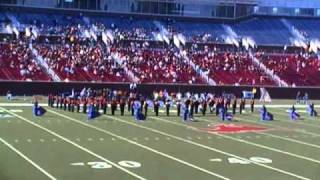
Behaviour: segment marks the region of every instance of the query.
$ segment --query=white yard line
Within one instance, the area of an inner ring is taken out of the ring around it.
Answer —
[[[0,137],[0,141],[13,151],[28,162],[37,169],[45,175],[50,179],[53,180],[57,180],[54,176],[49,173],[37,164],[34,162],[29,158],[25,155],[10,144]]]
[[[15,116],[28,123],[50,134],[72,145],[83,151],[84,151],[94,156],[99,159],[104,161],[108,163],[122,171],[138,179],[142,180],[146,180],[146,179],[132,172],[109,160],[97,154],[82,146],[81,146],[74,142],[46,128],[31,121],[23,117],[9,111],[1,107],[0,108],[1,109],[10,114]]]
[[[47,111],[57,115],[70,120],[74,122],[90,128],[109,135],[119,139],[127,142],[128,143],[138,146],[144,149],[152,152],[162,156],[180,163],[190,167],[196,169],[205,173],[219,178],[225,180],[231,180],[228,178],[223,176],[208,170],[195,165],[185,161],[172,156],[154,149],[144,145],[140,144],[135,141],[133,141],[124,137],[117,135],[104,129],[99,128],[95,126],[85,123],[73,118],[59,113],[51,110],[49,110]]]
[[[7,107],[31,107],[34,105],[31,103],[0,103],[0,106]],[[40,102],[39,106],[47,107],[48,105],[49,104],[41,103]]]

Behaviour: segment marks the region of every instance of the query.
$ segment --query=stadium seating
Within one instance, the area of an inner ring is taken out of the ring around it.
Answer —
[[[253,38],[257,44],[262,44],[281,45],[285,45],[290,44],[290,32],[281,21],[280,19],[264,18],[254,18],[241,22],[240,22],[231,27],[233,27],[233,28],[239,36],[248,36]]]
[[[274,82],[266,75],[256,66],[252,62],[249,57],[247,53],[236,53],[228,52],[216,53],[212,53],[212,51],[202,52],[190,53],[193,61],[201,67],[203,71],[207,71],[210,77],[214,79],[218,84],[225,85],[274,85]]]
[[[307,19],[303,18],[305,19],[289,19],[289,22],[302,33],[305,37],[310,39],[313,38],[319,38],[320,36],[320,30],[319,32],[318,28],[320,25],[320,21],[317,19]]]
[[[139,78],[139,83],[182,83],[197,84],[201,84],[205,83],[196,73],[188,63],[183,60],[177,53],[172,50],[168,49],[139,49],[124,48],[114,50],[119,53],[123,63],[129,70],[133,72],[135,76]]]
[[[194,50],[192,45],[204,45],[214,43],[224,43],[223,37],[231,34],[222,23],[212,22],[201,22],[167,19],[154,20],[134,17],[110,17],[75,15],[69,15],[41,13],[0,12],[0,29],[2,33],[7,33],[6,24],[10,23],[17,27],[20,32],[24,33],[26,27],[31,27],[39,34],[43,35],[45,40],[39,41],[34,41],[33,46],[62,81],[118,82],[133,82],[133,77],[126,75],[131,72],[140,83],[172,83],[205,84],[206,82],[200,75],[199,68],[218,84],[239,85],[275,85],[274,81],[260,68],[253,63],[247,52],[242,49],[238,52],[225,48],[218,51],[208,50]],[[226,24],[236,33],[236,39],[249,36],[258,44],[271,45],[289,45],[291,36],[288,23],[299,30],[302,35],[309,39],[319,37],[320,33],[316,28],[320,23],[319,19],[285,19],[286,24],[281,18],[275,18],[255,17],[238,22]],[[269,69],[290,85],[299,86],[320,85],[319,75],[320,65],[316,57],[303,55],[291,54],[284,55],[264,53],[256,56]],[[48,74],[42,70],[42,66],[37,64],[34,56],[24,39],[19,44],[14,39],[13,42],[3,42],[0,47],[0,78],[7,80],[35,80],[50,81]],[[172,35],[182,33],[189,44],[183,47],[191,61],[181,56],[178,49],[174,47]],[[101,32],[110,28],[115,39],[113,43],[107,45],[101,41]],[[155,34],[160,34],[164,31],[169,40],[168,44],[153,41],[158,40]],[[140,46],[132,47],[130,43],[143,42],[153,42],[152,46],[144,47]],[[47,39],[53,35],[61,38],[56,42],[51,42]],[[114,59],[113,54],[118,54],[121,59],[120,63]],[[92,33],[98,37],[92,40]],[[126,46],[121,42],[126,39]]]
[[[73,15],[47,14],[42,13],[38,14],[34,13],[26,13],[11,12],[0,14],[0,21],[9,21],[15,24],[19,23],[20,30],[24,30],[26,26],[35,25],[38,29],[40,34],[47,34],[64,35],[72,29],[78,32],[78,35],[82,34],[85,29],[90,29],[94,24],[96,27],[98,32],[105,29],[113,29],[117,37],[121,36],[126,38],[135,39],[153,40],[155,39],[153,35],[154,32],[159,32],[161,28],[166,28],[169,32],[178,33],[183,33],[188,41],[197,42],[223,42],[222,36],[227,35],[222,23],[202,22],[188,22],[179,20],[163,21],[159,20],[160,26],[156,25],[155,21],[141,18],[128,17],[109,17],[105,18],[94,16]],[[240,38],[241,37],[248,36],[253,38],[257,44],[264,44],[281,45],[290,44],[290,31],[279,18],[254,18],[232,24],[231,22],[226,25],[230,25]],[[313,36],[319,35],[316,28],[320,21],[318,20],[306,20],[289,20],[292,24],[297,26],[301,31],[310,33]]]
[[[320,61],[315,57],[304,57],[300,55],[292,54],[286,55],[269,54],[265,55],[258,55],[257,58],[260,58],[263,63],[269,68],[273,70],[275,74],[279,75],[282,79],[291,85],[298,86],[312,86],[320,84]]]
[[[26,46],[25,44],[11,43],[0,43],[0,79],[5,80],[18,80],[31,81],[35,80],[42,81],[49,81],[50,79],[48,75],[42,70],[40,66],[38,66],[32,53]]]
[[[48,64],[56,73],[62,80],[67,81],[84,81],[107,82],[127,82],[128,80],[125,74],[123,68],[116,66],[109,54],[104,54],[103,48],[100,44],[91,46],[89,45],[79,45],[81,44],[68,45],[68,44],[64,46],[60,45],[37,45],[36,48],[40,53],[40,54]]]

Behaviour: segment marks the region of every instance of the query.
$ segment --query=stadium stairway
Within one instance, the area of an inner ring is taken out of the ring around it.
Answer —
[[[134,72],[130,71],[127,67],[124,67],[124,69],[128,77],[131,82],[137,83],[140,80],[132,73]],[[117,64],[121,66],[123,63],[121,59],[120,57],[119,59],[119,53],[112,52],[111,54],[112,58]]]
[[[31,48],[33,54],[36,58],[34,59],[38,62],[37,63],[52,80],[56,82],[60,82],[61,80],[59,76],[53,71],[43,59],[44,58],[40,55],[39,54],[37,50],[32,47],[32,43],[31,45],[30,43],[29,48]]]
[[[213,79],[208,76],[208,73],[206,73],[198,67],[197,66],[192,60],[191,61],[187,54],[182,53],[184,52],[179,52],[183,54],[183,59],[187,62],[189,62],[189,64],[194,70],[204,81],[205,82],[206,82],[210,85],[215,85],[217,84]]]
[[[276,74],[274,74],[272,70],[268,68],[257,58],[251,53],[253,52],[249,52],[249,54],[253,63],[254,64],[258,67],[265,72],[265,74],[269,76],[270,78],[271,79],[276,82],[277,85],[281,87],[288,87],[288,83],[283,80]]]

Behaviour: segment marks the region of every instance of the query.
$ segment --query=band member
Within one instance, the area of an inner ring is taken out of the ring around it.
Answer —
[[[39,105],[38,101],[38,97],[34,96],[36,97],[33,97],[33,105],[34,103],[32,111],[33,115],[37,116],[41,116],[47,111]]]
[[[145,113],[145,119],[147,116],[148,109],[148,105],[147,101],[144,101],[143,107],[145,112],[144,115]]]
[[[93,104],[94,110],[95,112],[99,112],[99,106],[100,102],[99,104],[99,99],[94,98],[93,100]]]
[[[37,97],[33,97],[33,115],[38,116],[38,111],[39,113],[38,108],[39,110],[39,106],[38,102]],[[49,103],[51,106],[51,97],[48,98],[50,98]]]
[[[225,109],[226,112],[228,112],[228,110],[229,104],[228,99],[224,99],[223,101],[223,105]]]
[[[111,103],[111,115],[115,115],[115,112],[117,107],[117,103],[115,99],[113,99]]]
[[[189,107],[190,101],[187,99],[182,105],[181,107],[182,111],[181,118],[182,116],[183,121],[188,121],[190,117],[189,114]]]
[[[70,113],[71,109],[71,101],[68,97],[67,102],[67,109]]]
[[[63,109],[63,102],[64,100],[62,96],[60,96],[60,109]]]
[[[197,114],[198,114],[199,102],[199,101],[198,97],[196,97],[193,103],[194,105],[194,113]]]
[[[170,106],[170,100],[169,97],[166,101],[166,105],[165,103],[166,109],[166,115],[169,116]]]
[[[83,113],[85,113],[86,115],[87,111],[87,103],[88,103],[86,99],[83,99]]]
[[[50,94],[51,98],[50,103],[50,107],[52,107],[53,109],[55,101],[55,96],[51,95]]]
[[[136,100],[133,102],[133,106],[132,104],[134,111],[134,116],[135,120],[145,120],[145,118],[143,114],[142,113],[142,106],[141,101]]]
[[[158,116],[159,112],[159,108],[160,104],[159,104],[158,100],[155,100],[154,105],[154,111],[156,116]]]
[[[205,116],[206,114],[207,106],[207,102],[204,98],[202,101],[202,115]]]
[[[78,98],[76,101],[76,108],[78,114],[80,111],[80,100]]]
[[[75,100],[73,99],[72,98],[70,102],[71,104],[71,112],[74,112],[75,108]]]
[[[260,116],[261,120],[266,121],[272,121],[273,119],[273,114],[269,113],[266,108],[264,104],[260,110]]]
[[[317,116],[317,112],[314,108],[314,104],[312,103],[311,102],[308,106],[307,111],[309,115],[314,117]]]
[[[131,100],[130,104],[131,114],[133,117],[134,115],[134,107],[133,109],[134,100]]]
[[[242,110],[244,109],[245,104],[245,100],[243,99],[240,100],[239,113],[242,114]]]
[[[216,110],[215,108],[216,116],[220,115],[219,114],[219,110],[221,107],[222,105],[223,107],[222,100],[223,99],[218,99],[217,103],[216,104]]]
[[[51,106],[52,96],[50,93],[48,96],[48,107],[50,107]]]
[[[131,93],[130,95],[127,102],[128,109],[129,113],[132,109],[132,107],[133,99]]]
[[[251,113],[255,112],[254,111],[254,103],[255,105],[254,99],[251,99],[250,103]]]
[[[101,105],[103,112],[103,114],[106,114],[107,112],[107,100],[104,98],[103,97],[101,101]]]
[[[194,111],[195,107],[194,101],[192,99],[190,102],[190,110],[189,115],[191,120],[193,120]]]
[[[180,116],[181,108],[181,101],[179,100],[178,99],[176,103],[177,111],[177,116]]]
[[[60,101],[60,97],[58,95],[55,97],[56,101],[56,108],[58,109]]]
[[[215,101],[213,97],[211,97],[209,101],[209,108],[211,115],[213,112],[213,108],[215,104]]]
[[[64,101],[63,104],[63,108],[65,112],[67,109],[67,99],[65,97],[63,101]]]
[[[124,116],[125,104],[126,104],[124,98],[121,98],[120,101],[120,110],[121,116]]]
[[[246,102],[246,101],[247,100],[243,99],[243,111],[246,107],[245,108]]]
[[[237,99],[235,96],[232,102],[232,114],[234,115],[236,112],[237,103]]]
[[[291,120],[298,120],[300,118],[300,114],[297,113],[295,108],[293,104],[292,108],[289,109],[289,116]]]

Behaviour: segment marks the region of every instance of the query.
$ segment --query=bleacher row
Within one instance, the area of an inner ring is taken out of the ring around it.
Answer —
[[[122,33],[117,34],[128,38],[153,40],[155,38],[153,33],[161,31],[160,24],[166,28],[169,32],[185,34],[189,41],[221,41],[222,36],[227,35],[224,25],[227,25],[231,27],[237,35],[251,37],[255,40],[257,44],[286,45],[291,44],[290,39],[292,35],[290,31],[283,22],[283,20],[287,21],[291,25],[307,35],[308,38],[319,38],[320,34],[318,28],[320,25],[320,19],[294,18],[286,18],[258,17],[248,19],[237,22],[230,23],[226,23],[178,20],[170,19],[150,19],[122,16],[113,17],[93,16],[85,16],[78,14],[72,16],[70,15],[42,13],[0,12],[0,22],[2,25],[1,29],[6,29],[2,24],[10,23],[17,24],[22,31],[26,27],[33,25],[37,27],[40,34],[53,35],[64,35],[70,30],[72,26],[80,28],[77,33],[83,33],[82,29],[90,27],[94,24],[99,29],[112,29],[117,30]]]
[[[5,33],[6,25],[16,26],[20,31],[24,31],[26,27],[34,26],[41,35],[47,37],[54,35],[64,37],[62,42],[39,42],[35,39],[17,38],[13,40],[1,40],[0,47],[0,80],[46,81],[54,81],[47,71],[37,60],[28,44],[32,42],[32,49],[36,50],[47,64],[62,81],[116,82],[163,83],[206,84],[210,78],[219,85],[278,85],[272,75],[268,74],[257,64],[252,59],[256,58],[270,70],[291,86],[313,86],[320,85],[320,62],[317,57],[306,53],[292,54],[278,54],[259,52],[254,52],[252,57],[248,51],[242,50],[217,49],[207,46],[203,48],[183,47],[179,49],[173,45],[157,44],[153,46],[146,45],[140,46],[137,41],[156,40],[154,34],[167,31],[169,37],[179,33],[183,34],[191,44],[214,42],[212,43],[222,42],[222,36],[226,34],[223,24],[203,22],[180,22],[173,20],[168,20],[164,22],[124,17],[92,17],[43,14],[0,12],[1,33]],[[254,18],[229,25],[239,37],[246,36],[252,37],[257,44],[271,44],[286,45],[290,43],[290,30],[283,24],[281,19],[269,18]],[[289,22],[302,32],[306,38],[317,38],[320,33],[315,27],[320,27],[320,20],[288,19]],[[99,39],[94,42],[92,40],[82,39],[84,31],[90,29],[99,35],[103,31],[111,28],[116,41],[107,45]],[[130,40],[129,45],[120,44],[123,39]],[[205,74],[208,79],[199,74]],[[128,73],[133,73],[133,78]]]

